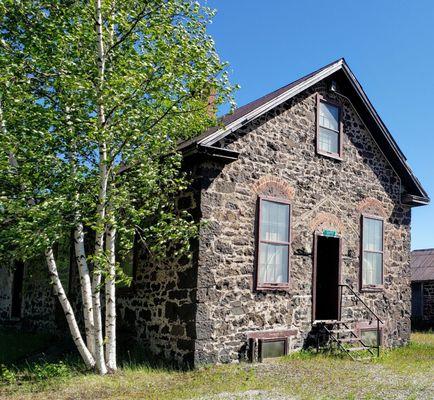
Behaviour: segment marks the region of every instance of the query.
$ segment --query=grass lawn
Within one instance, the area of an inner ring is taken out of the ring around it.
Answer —
[[[350,360],[300,352],[272,362],[254,365],[248,364],[213,366],[185,372],[138,366],[125,367],[114,376],[102,377],[82,372],[81,367],[61,365],[61,377],[44,379],[34,382],[20,381],[16,383],[0,386],[0,398],[21,399],[152,399],[160,400],[177,399],[223,400],[228,399],[274,400],[293,399],[434,399],[434,333],[415,333],[409,346],[381,353],[381,358],[364,363],[358,363]]]

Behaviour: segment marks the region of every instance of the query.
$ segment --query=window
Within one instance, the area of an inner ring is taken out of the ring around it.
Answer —
[[[290,347],[290,337],[297,335],[298,331],[294,329],[290,330],[264,331],[253,331],[247,333],[248,345],[248,354],[250,361],[254,362],[258,361],[260,362],[265,359],[284,356],[287,355]]]
[[[341,113],[341,110],[339,106],[332,104],[323,100],[318,96],[317,107],[318,111],[317,120],[317,152],[324,155],[331,156],[335,158],[340,158],[341,154],[341,133],[342,129],[340,117]]]
[[[364,345],[371,347],[377,347],[381,345],[381,328],[379,332],[378,333],[376,329],[361,329],[360,334],[360,338],[362,341]]]
[[[383,283],[383,239],[384,235],[383,231],[384,225],[383,220],[375,217],[369,217],[363,216],[362,219],[362,287],[381,286]]]
[[[289,263],[290,241],[290,205],[282,200],[260,198],[259,213],[259,233],[257,273],[257,287],[262,289],[271,288],[287,287],[289,282]]]
[[[258,342],[259,346],[258,353],[260,363],[263,359],[279,357],[283,356],[287,354],[287,338],[281,338],[279,339],[260,339]]]

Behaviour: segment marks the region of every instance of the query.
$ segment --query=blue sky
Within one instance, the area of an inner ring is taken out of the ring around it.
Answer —
[[[302,0],[208,0],[208,5],[217,9],[217,14],[209,30],[215,40],[218,51],[222,58],[230,63],[231,81],[242,85],[236,96],[237,105],[242,105],[298,78],[340,57],[344,57],[364,88],[368,96],[406,156],[410,165],[434,202],[434,99],[434,0],[407,1],[393,0],[336,1]],[[434,205],[413,208],[412,237],[412,249],[434,247]]]

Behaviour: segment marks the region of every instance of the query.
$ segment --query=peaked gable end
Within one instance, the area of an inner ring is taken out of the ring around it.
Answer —
[[[221,126],[212,128],[195,138],[181,143],[179,149],[184,155],[203,154],[214,156],[229,162],[237,158],[236,152],[218,147],[217,143],[230,134],[269,111],[319,82],[326,79],[338,81],[340,90],[353,106],[372,135],[377,144],[399,176],[406,190],[402,196],[402,202],[411,206],[418,206],[428,204],[430,200],[428,195],[408,165],[404,155],[369,100],[360,84],[346,63],[344,59],[340,59],[298,80],[237,109],[231,114],[224,116],[221,120]],[[340,95],[334,87],[330,89]]]

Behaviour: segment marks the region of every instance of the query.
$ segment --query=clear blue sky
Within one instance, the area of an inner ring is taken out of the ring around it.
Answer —
[[[314,0],[208,0],[208,5],[217,9],[217,14],[209,31],[215,40],[218,51],[222,58],[230,63],[231,81],[242,85],[236,96],[237,105],[242,105],[300,77],[340,57],[344,57],[364,88],[368,96],[406,156],[412,169],[434,201],[434,0],[405,1],[401,0],[328,1]],[[434,247],[434,205],[413,208],[412,237],[412,249]]]

